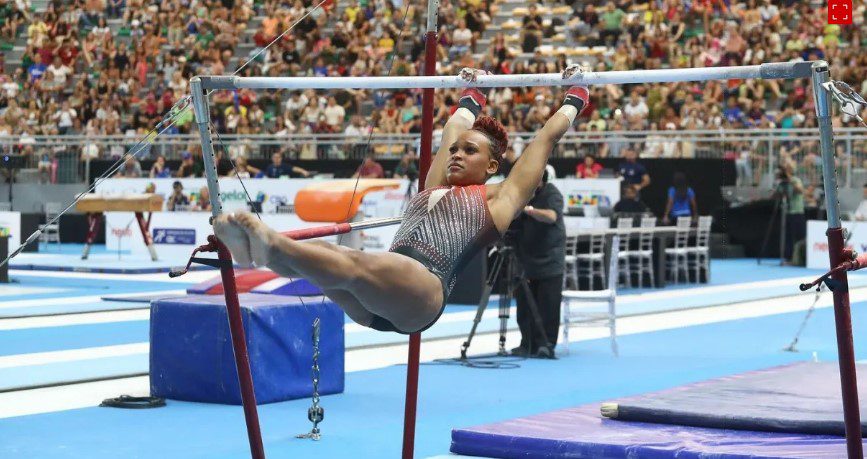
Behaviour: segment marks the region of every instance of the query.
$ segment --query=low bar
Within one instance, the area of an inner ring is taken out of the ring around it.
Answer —
[[[811,74],[811,62],[795,62],[791,63],[771,63],[749,66],[741,66],[600,72],[587,72],[569,79],[563,79],[560,73],[508,75],[483,75],[471,84],[457,76],[409,76],[387,77],[248,77],[226,76],[199,76],[204,90],[263,89],[409,89],[483,87],[520,87],[654,83],[746,79],[780,79],[809,78]]]

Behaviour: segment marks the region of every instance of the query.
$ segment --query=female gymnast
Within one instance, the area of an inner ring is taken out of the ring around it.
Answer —
[[[411,199],[389,252],[363,252],[321,241],[295,241],[280,235],[249,213],[222,214],[214,223],[215,234],[229,248],[238,264],[264,266],[285,277],[302,277],[318,286],[356,322],[375,329],[409,334],[425,330],[438,320],[459,272],[474,255],[499,239],[532,196],[541,179],[551,151],[588,102],[589,93],[585,87],[575,86],[568,90],[562,107],[552,115],[523,152],[507,178],[502,183],[486,185],[486,181],[497,172],[508,143],[507,131],[496,119],[479,115],[485,104],[485,98],[478,90],[470,88],[463,92],[457,109],[445,125],[441,147],[432,161],[424,189]],[[460,77],[473,82],[481,71],[463,69]],[[563,70],[563,78],[570,78],[581,71],[576,65]]]

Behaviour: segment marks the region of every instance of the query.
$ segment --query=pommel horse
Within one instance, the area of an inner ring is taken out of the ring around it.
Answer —
[[[88,221],[88,231],[84,248],[81,259],[87,259],[93,242],[99,229],[99,216],[105,212],[134,212],[141,234],[154,262],[158,259],[152,238],[149,232],[150,218],[152,212],[163,210],[163,196],[151,193],[113,196],[108,196],[93,194],[83,196],[76,205],[77,210],[86,213]],[[148,212],[148,219],[144,219],[144,212]]]
[[[373,192],[398,188],[407,181],[394,179],[359,179],[356,186],[356,179],[347,179],[317,182],[299,190],[295,197],[294,204],[295,211],[301,220],[308,222],[331,223],[335,224],[282,232],[284,236],[298,240],[337,235],[339,245],[360,249],[364,243],[361,233],[357,230],[389,224],[394,224],[393,219],[374,220],[364,223],[364,216],[359,210],[364,197]],[[251,269],[236,272],[235,276],[238,293],[245,293],[280,276],[269,270]],[[210,284],[206,294],[224,294],[223,285],[219,276],[200,285]]]

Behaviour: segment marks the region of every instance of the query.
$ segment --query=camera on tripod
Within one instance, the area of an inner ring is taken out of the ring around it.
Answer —
[[[484,293],[478,306],[471,330],[466,340],[462,345],[460,360],[465,362],[468,358],[467,353],[492,293],[496,286],[500,286],[499,312],[500,330],[498,356],[508,356],[505,346],[506,340],[507,324],[515,293],[520,288],[528,301],[528,305],[533,319],[535,331],[539,334],[539,340],[542,344],[534,357],[545,358],[554,358],[553,350],[547,337],[537,305],[531,291],[521,263],[517,256],[518,241],[521,233],[520,223],[515,221],[508,229],[496,246],[489,261],[490,268],[486,281]]]

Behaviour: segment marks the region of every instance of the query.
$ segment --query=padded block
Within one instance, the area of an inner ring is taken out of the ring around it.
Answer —
[[[268,403],[308,397],[312,394],[311,368],[312,364],[312,324],[315,317],[320,317],[320,394],[324,395],[344,392],[344,314],[338,306],[321,298],[307,298],[303,304],[293,297],[247,293],[239,295],[257,403]],[[150,335],[150,383],[152,395],[179,400],[240,405],[241,400],[224,299],[223,295],[191,295],[184,297],[154,301],[151,306]]]

